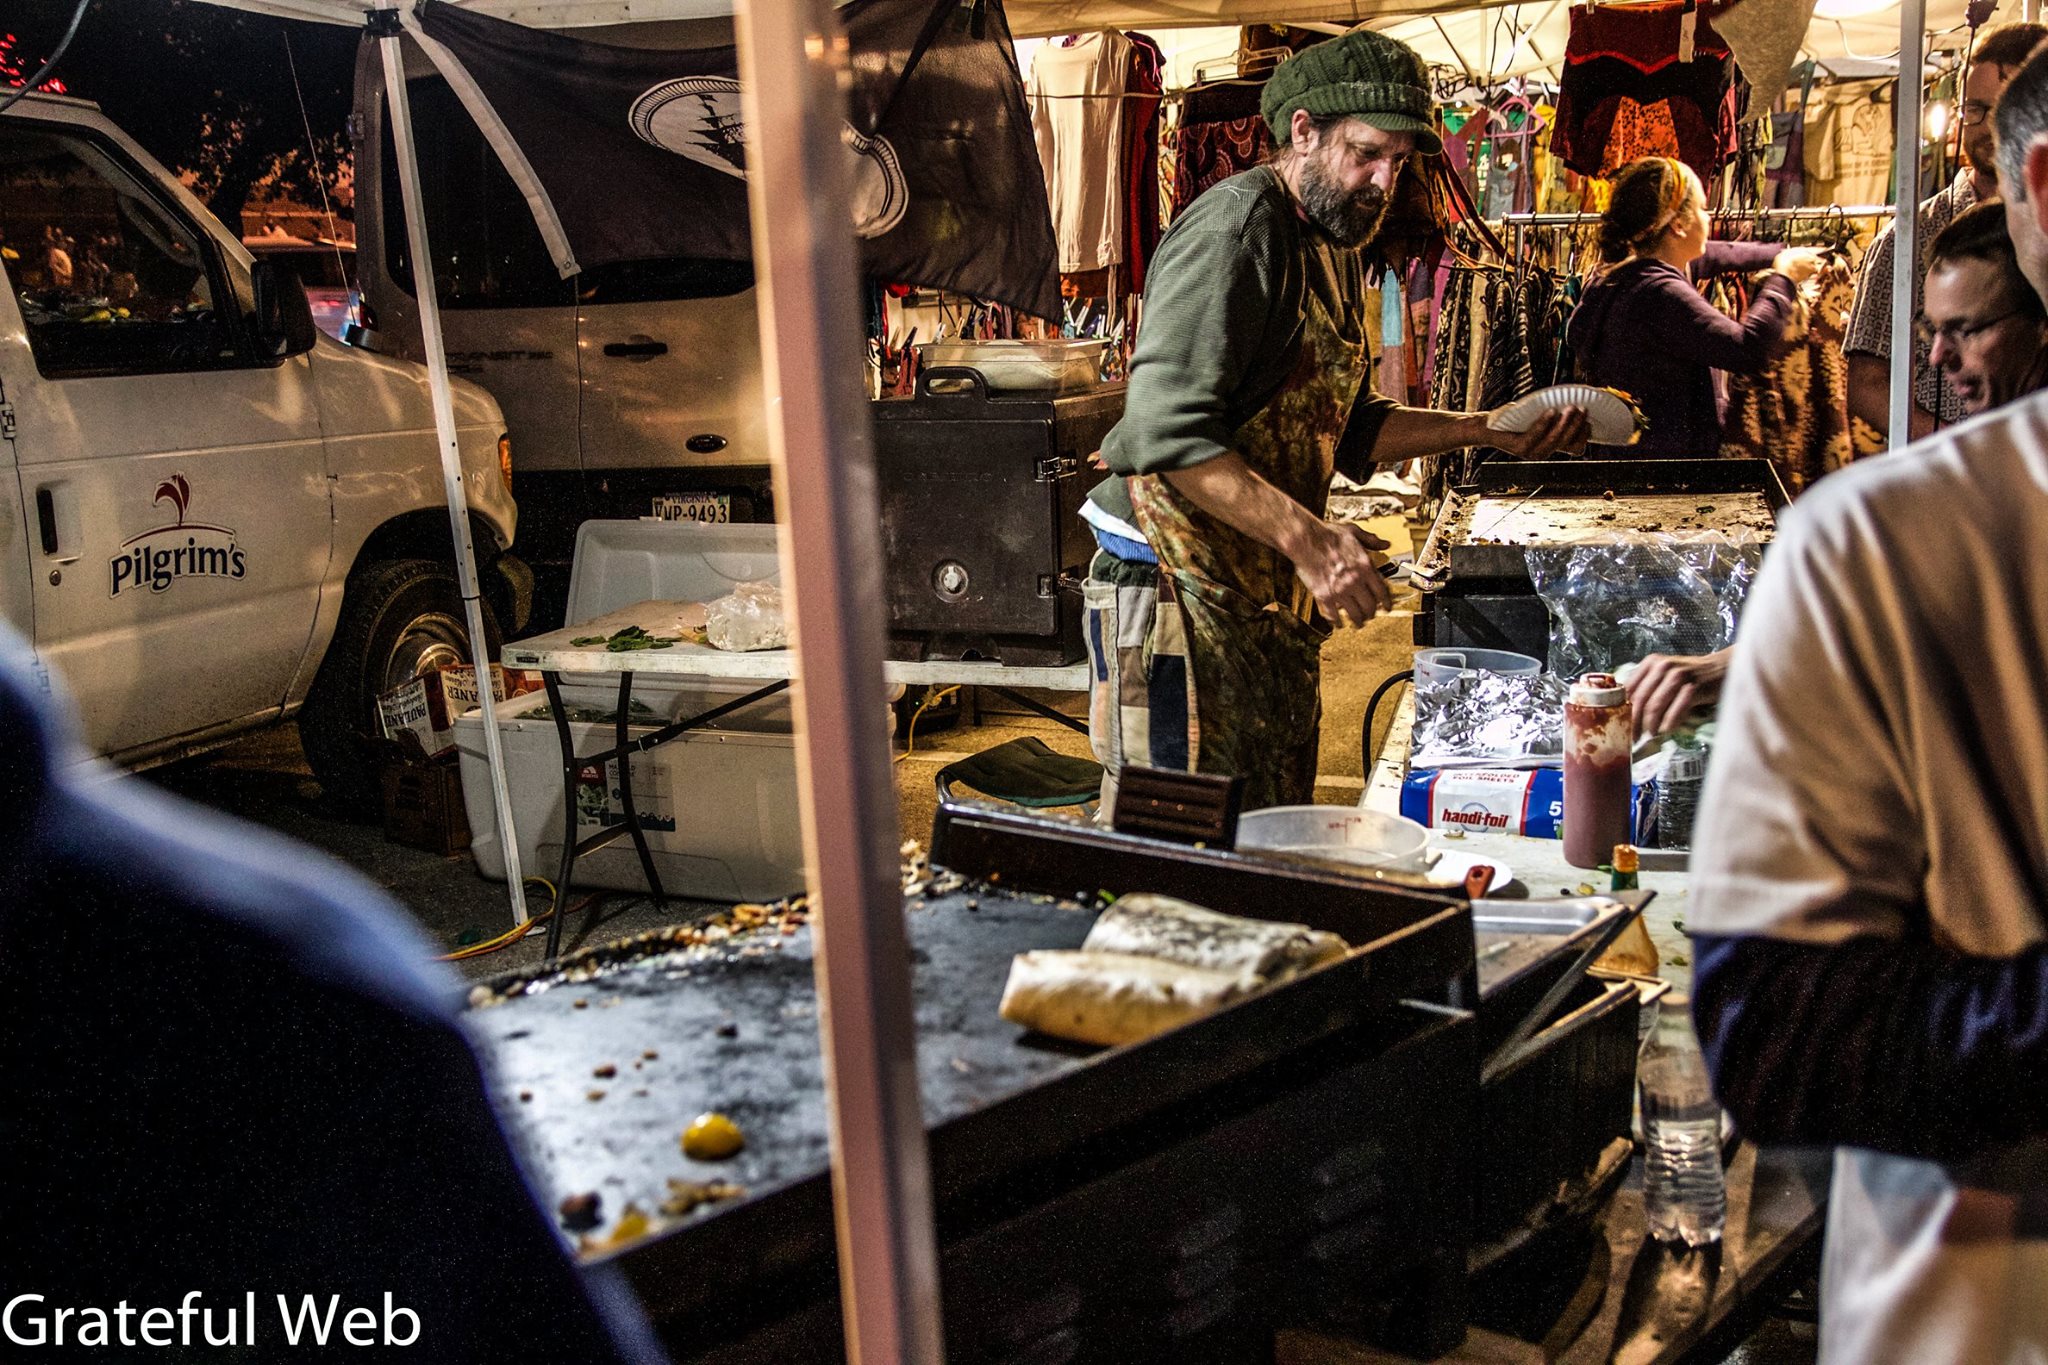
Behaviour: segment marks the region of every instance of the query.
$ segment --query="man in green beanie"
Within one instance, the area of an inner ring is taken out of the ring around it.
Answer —
[[[1487,444],[1530,457],[1583,443],[1583,414],[1556,413],[1520,437],[1486,431],[1486,415],[1409,409],[1369,391],[1363,247],[1377,230],[1402,169],[1413,156],[1439,154],[1425,64],[1409,47],[1375,32],[1359,30],[1295,54],[1268,79],[1261,108],[1280,149],[1269,163],[1220,182],[1185,208],[1162,239],[1152,265],[1123,418],[1100,452],[1114,476],[1096,489],[1086,514],[1101,545],[1085,589],[1092,682],[1091,742],[1106,771],[1103,810],[1112,810],[1118,774],[1126,763],[1246,777],[1246,808],[1310,802],[1316,771],[1321,643],[1333,626],[1360,626],[1389,605],[1380,542],[1356,527],[1323,520],[1333,470],[1363,481],[1372,466]]]

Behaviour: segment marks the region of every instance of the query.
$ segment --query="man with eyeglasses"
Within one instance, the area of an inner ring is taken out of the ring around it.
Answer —
[[[2021,271],[2002,206],[1990,202],[1967,209],[1934,240],[1924,290],[1924,310],[1915,331],[1931,365],[1943,375],[1964,416],[1973,416],[2048,385],[2048,311]]]
[[[1918,228],[1922,262],[1929,261],[1928,245],[1968,207],[1998,198],[1992,115],[2007,82],[2048,34],[2048,26],[2034,23],[2009,23],[1984,30],[1972,50],[1957,117],[1962,129],[1964,163],[1953,182],[1920,205]],[[1891,314],[1894,272],[1894,230],[1888,224],[1865,253],[1843,346],[1848,364],[1848,403],[1851,416],[1883,440],[1889,429]],[[1925,343],[1915,346],[1910,436],[1914,440],[1967,415],[1962,403],[1931,362]],[[1914,272],[1915,314],[1921,312],[1921,272]]]

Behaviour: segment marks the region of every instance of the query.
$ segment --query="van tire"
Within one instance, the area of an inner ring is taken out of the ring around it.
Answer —
[[[381,806],[380,757],[372,741],[377,734],[377,699],[382,693],[442,664],[469,661],[466,619],[454,567],[433,559],[410,558],[363,565],[350,579],[337,628],[299,718],[303,748],[330,805],[366,820],[376,820]],[[481,605],[488,648],[494,658],[503,642],[494,611],[486,600]]]

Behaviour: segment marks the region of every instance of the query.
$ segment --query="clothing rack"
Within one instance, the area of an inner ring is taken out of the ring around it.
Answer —
[[[1715,222],[1805,222],[1822,223],[1855,219],[1891,218],[1895,211],[1892,205],[1831,206],[1730,210],[1709,214]],[[1580,212],[1576,213],[1528,213],[1503,215],[1500,227],[1512,229],[1512,256],[1519,261],[1523,256],[1527,230],[1533,228],[1574,227],[1599,223],[1604,215],[1599,213]]]
[[[1710,211],[1709,216],[1716,219],[1743,219],[1759,221],[1824,221],[1837,218],[1852,219],[1892,217],[1894,205],[1881,205],[1836,206]],[[1573,213],[1526,213],[1505,215],[1498,221],[1501,226],[1520,228],[1578,226],[1600,222],[1604,215],[1596,212]]]

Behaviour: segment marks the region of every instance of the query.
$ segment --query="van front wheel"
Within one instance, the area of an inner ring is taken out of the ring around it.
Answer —
[[[373,819],[381,803],[377,753],[371,741],[378,734],[377,700],[383,693],[444,666],[470,662],[466,619],[453,566],[427,559],[403,559],[366,566],[350,582],[337,628],[300,716],[300,732],[305,753],[331,804]],[[494,614],[487,600],[481,607],[488,649],[494,657],[502,642]]]

